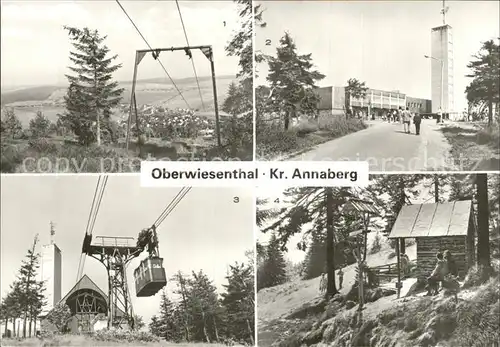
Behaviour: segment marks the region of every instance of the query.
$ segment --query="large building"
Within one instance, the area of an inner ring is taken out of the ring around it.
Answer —
[[[55,243],[51,242],[51,243],[42,247],[42,258],[40,272],[42,281],[45,281],[46,293],[47,302],[42,311],[42,314],[46,314],[61,300],[62,282],[62,256],[61,251]]]
[[[443,25],[431,29],[431,57],[431,83],[432,105],[432,113],[437,113],[441,107],[442,113],[454,113],[455,109],[454,98],[454,74],[453,45],[453,38],[452,27],[448,25]]]
[[[408,107],[412,113],[430,114],[432,112],[431,107],[431,100],[411,97],[399,91],[388,91],[373,89],[368,89],[364,98],[352,98],[350,105],[353,109],[363,110],[371,113],[380,114],[395,109]],[[322,113],[341,114],[345,112],[347,97],[345,87],[324,87],[316,89],[316,93],[320,98],[318,105],[319,109]]]

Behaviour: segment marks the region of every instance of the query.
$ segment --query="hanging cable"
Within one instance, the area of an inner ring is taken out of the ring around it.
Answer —
[[[86,235],[92,235],[95,223],[100,207],[107,183],[109,176],[104,176],[103,180],[101,175],[99,176],[96,187],[91,207],[89,214],[86,231]],[[82,275],[84,269],[86,258],[86,254],[82,253],[80,257],[77,273],[77,282],[79,281]]]
[[[152,225],[158,228],[159,226],[172,211],[191,189],[191,187],[183,187],[172,200]]]
[[[189,110],[191,108],[189,104],[176,84],[160,60],[157,56],[156,59],[170,80],[172,84],[175,88],[186,104]],[[119,0],[115,0],[127,17],[141,37],[148,47],[149,49],[153,51],[153,49],[131,18],[121,4]]]
[[[170,209],[162,216],[161,220],[158,221],[156,225],[157,228],[161,225],[168,215],[176,208],[179,203],[187,194],[191,189],[191,187],[187,187],[181,195],[178,200],[176,200]]]
[[[206,111],[205,105],[203,99],[200,86],[198,77],[194,62],[194,59],[191,52],[190,53],[189,48],[186,51],[186,52],[190,58],[196,80],[198,90],[203,109]],[[184,23],[181,11],[178,0],[176,0],[176,3],[181,22],[183,29],[186,41],[186,45],[189,47],[190,46],[188,38],[186,29]]]

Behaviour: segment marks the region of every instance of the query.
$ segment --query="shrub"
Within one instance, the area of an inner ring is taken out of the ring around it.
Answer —
[[[18,166],[22,163],[24,158],[21,151],[20,151],[18,146],[14,145],[5,145],[7,146],[2,145],[1,154],[0,171],[3,173],[15,173]]]
[[[125,342],[133,343],[136,342],[159,342],[160,338],[148,332],[141,331],[137,331],[117,330],[113,329],[109,330],[105,329],[96,332],[93,337],[96,341]]]
[[[285,132],[278,124],[270,124],[259,127],[259,131],[257,133],[257,145],[259,154],[263,156],[270,155],[277,155],[287,153],[297,149],[299,144],[296,132],[292,129]]]
[[[359,119],[353,118],[347,118],[344,116],[333,116],[322,120],[319,124],[319,129],[329,133],[333,138],[339,137],[367,128],[367,126],[364,121]]]

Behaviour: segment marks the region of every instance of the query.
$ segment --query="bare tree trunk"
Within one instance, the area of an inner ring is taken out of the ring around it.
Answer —
[[[435,203],[439,203],[439,179],[437,175],[435,175],[434,178],[434,193]]]
[[[476,179],[478,219],[478,231],[477,254],[478,265],[482,266],[489,276],[489,271],[491,267],[490,256],[489,231],[489,214],[488,189],[487,174],[477,174]]]
[[[201,308],[203,323],[203,330],[205,337],[206,341],[210,344],[211,342],[206,326],[205,312],[204,311],[202,307]]]
[[[15,327],[16,323],[16,318],[14,318],[12,319],[13,331],[13,337],[16,337],[16,325]]]
[[[247,318],[246,323],[247,321],[247,326],[249,333],[250,338],[251,340],[251,344],[252,346],[255,345],[254,338],[254,334],[251,328],[251,326],[249,321]]]
[[[327,219],[326,224],[327,233],[326,240],[326,249],[327,277],[327,286],[326,297],[331,298],[339,292],[336,287],[335,278],[335,259],[334,236],[333,221],[334,217],[333,210],[334,206],[333,192],[331,187],[325,187],[326,203],[326,215]]]

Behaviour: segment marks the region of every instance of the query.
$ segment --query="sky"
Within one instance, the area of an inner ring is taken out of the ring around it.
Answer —
[[[295,41],[299,54],[312,53],[312,58],[317,70],[326,75],[325,79],[317,83],[320,86],[343,86],[349,78],[357,78],[373,89],[398,90],[410,96],[420,98],[431,98],[431,65],[429,59],[425,59],[424,55],[430,55],[431,43],[431,28],[442,25],[441,1],[364,1],[297,1],[260,1],[264,10],[263,19],[268,25],[264,28],[257,28],[255,45],[256,49],[266,54],[275,55],[279,40],[287,30]],[[455,80],[455,103],[458,112],[466,107],[464,92],[471,79],[463,77],[469,73],[466,65],[479,50],[483,41],[500,37],[499,20],[500,6],[498,1],[447,1],[448,10],[446,22],[453,27],[454,44]],[[258,66],[259,73],[256,85],[264,84],[268,66],[264,63]],[[271,45],[266,45],[266,40],[270,40]]]
[[[98,177],[85,175],[58,176],[46,175],[15,176],[1,175],[1,293],[4,297],[37,233],[40,239],[40,245],[50,243],[50,220],[55,224],[55,242],[62,251],[62,297],[75,285],[83,238]],[[202,269],[221,291],[227,282],[225,278],[229,264],[246,261],[245,251],[254,249],[253,225],[254,221],[253,192],[247,188],[193,188],[158,228],[160,254],[164,261],[164,267],[168,278],[179,270],[188,273]],[[142,229],[151,226],[181,188],[140,188],[140,176],[132,176],[113,176],[109,179],[92,235],[136,237]],[[146,256],[145,252],[130,263],[127,274],[134,310],[147,321],[158,312],[160,293],[153,297],[135,298],[135,286],[133,280],[133,271]],[[107,278],[104,266],[95,259],[87,257],[84,272],[107,294]],[[175,288],[175,284],[171,282],[166,285],[168,294]],[[234,203],[234,197],[239,197],[239,203]]]
[[[105,43],[110,49],[112,54],[119,54],[116,62],[124,64],[115,74],[115,79],[121,81],[132,80],[135,50],[148,48],[126,16],[115,1],[21,1],[1,1],[1,81],[2,87],[33,85],[58,85],[67,83],[64,74],[71,63],[68,58],[71,47],[64,25],[84,28],[96,29],[103,35],[108,35]],[[227,57],[224,48],[239,27],[238,7],[231,1],[184,1],[179,2],[190,45],[213,45],[216,75],[236,75],[238,68],[238,57]],[[153,48],[184,47],[186,43],[175,1],[135,1],[123,0],[121,4]],[[161,53],[160,58],[169,74],[174,78],[194,77],[192,65],[183,51]],[[138,77],[143,78],[167,77],[158,63],[150,55],[141,62]],[[210,63],[198,49],[193,55],[198,76],[210,76]]]

